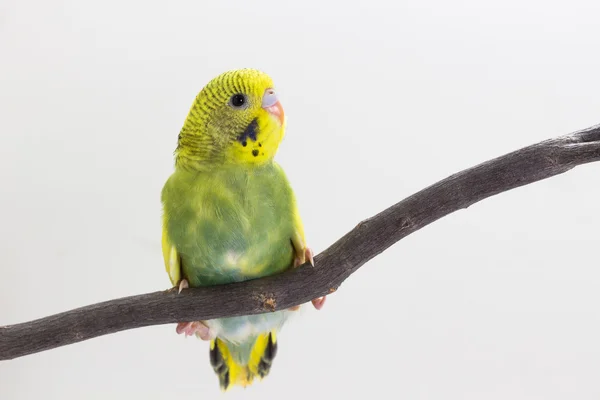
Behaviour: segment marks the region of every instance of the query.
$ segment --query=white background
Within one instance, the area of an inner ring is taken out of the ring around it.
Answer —
[[[2,0],[0,12],[0,325],[17,323],[112,298],[164,289],[169,285],[160,254],[160,189],[172,170],[172,155],[179,130],[195,95],[207,81],[228,68],[258,67],[274,77],[288,117],[288,132],[277,156],[297,192],[310,244],[319,253],[362,220],[445,176],[520,147],[600,123],[600,3],[593,1],[367,1],[359,5],[341,1],[251,2],[201,1],[159,3]],[[448,217],[403,240],[350,277],[320,312],[309,310],[286,326],[280,337],[279,352],[270,376],[264,382],[227,394],[230,399],[406,398],[418,399],[597,399],[600,395],[600,263],[599,164],[589,164],[549,180],[504,193]],[[222,399],[208,360],[207,343],[175,335],[173,324],[114,334],[0,364],[0,399]]]

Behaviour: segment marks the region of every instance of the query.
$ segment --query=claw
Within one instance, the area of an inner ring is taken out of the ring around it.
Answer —
[[[311,249],[309,248],[305,248],[301,253],[297,253],[295,258],[294,261],[293,267],[295,268],[299,266],[304,264],[307,260],[314,268],[314,255]]]
[[[182,279],[179,284],[178,289],[178,293],[181,293],[182,290],[188,288],[189,288],[189,284],[187,280],[186,279]]]
[[[314,262],[313,253],[311,249],[310,248],[306,248],[305,251],[305,256],[306,260],[308,260],[313,267],[315,266]]]

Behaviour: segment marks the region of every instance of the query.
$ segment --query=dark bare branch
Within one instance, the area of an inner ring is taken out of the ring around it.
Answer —
[[[235,284],[214,287],[189,289],[179,295],[173,291],[163,291],[117,299],[84,307],[25,323],[0,327],[0,360],[7,360],[104,335],[124,330],[154,325],[269,312],[287,308],[335,291],[343,281],[364,264],[406,236],[455,211],[465,208],[490,196],[563,173],[578,165],[600,160],[600,124],[588,129],[532,145],[455,174],[409,197],[361,223],[315,258],[316,267],[305,266],[279,275]]]

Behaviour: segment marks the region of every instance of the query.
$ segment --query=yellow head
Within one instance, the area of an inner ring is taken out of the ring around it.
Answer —
[[[284,135],[285,127],[285,116],[281,105],[274,90],[271,78],[263,72],[251,69],[242,69],[223,73],[209,82],[198,94],[189,112],[179,136],[176,152],[176,168],[203,170],[226,164],[237,164],[258,165],[272,160]]]

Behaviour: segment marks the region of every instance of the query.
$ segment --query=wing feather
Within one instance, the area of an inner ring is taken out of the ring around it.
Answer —
[[[178,285],[181,278],[181,271],[180,258],[178,253],[175,247],[171,242],[168,236],[167,226],[166,221],[166,216],[163,216],[162,239],[162,250],[165,268],[173,285],[174,286]]]

